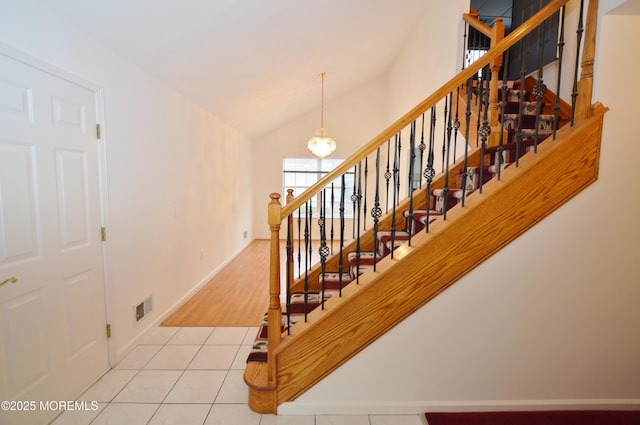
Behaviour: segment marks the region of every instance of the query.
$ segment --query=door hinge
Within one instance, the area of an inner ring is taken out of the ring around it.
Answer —
[[[101,227],[101,240],[104,242],[106,242],[106,227]]]
[[[97,139],[101,139],[101,127],[99,123],[97,123],[96,126],[96,133]]]
[[[107,338],[111,338],[111,326],[108,322],[106,325],[106,334]]]

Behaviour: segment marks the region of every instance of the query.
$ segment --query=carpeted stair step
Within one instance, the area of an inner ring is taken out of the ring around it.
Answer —
[[[409,211],[407,210],[403,213],[407,221],[407,225],[405,230],[408,232],[412,232],[412,234],[416,234],[422,230],[423,230],[428,219],[430,223],[443,215],[443,213],[435,210],[414,210],[412,220],[409,220]]]
[[[382,258],[379,254],[372,252],[366,251],[368,252],[360,252],[359,257],[356,252],[348,252],[347,257],[349,264],[349,268],[352,278],[355,280],[357,276],[362,274],[369,270],[373,270],[374,264],[381,260]]]
[[[291,314],[287,318],[287,303],[281,305],[282,318],[281,316],[281,332],[285,332],[289,325],[293,325],[298,322],[304,320],[305,314],[308,314],[321,305],[322,293],[318,291],[311,291],[307,293],[305,306],[305,294],[302,292],[296,292],[291,295],[289,310]],[[268,314],[265,314],[260,325],[251,350],[247,358],[247,362],[267,362],[268,332]],[[337,291],[325,291],[324,296],[325,301],[338,293]]]
[[[504,113],[504,128],[507,130],[516,130],[520,122],[522,129],[536,129],[536,125],[539,130],[553,130],[554,115],[548,114],[541,114],[538,116],[534,115],[523,115],[521,121],[518,114],[510,114]]]
[[[446,201],[447,203],[447,210],[458,204],[462,198],[463,192],[465,197],[467,197],[475,191],[467,189],[463,191],[463,189],[457,188],[448,189],[448,193]],[[435,189],[432,193],[435,198],[436,211],[440,212],[444,212],[445,194],[443,189]]]
[[[330,290],[334,291],[338,291],[343,288],[354,279],[349,272],[337,273],[339,272],[325,272],[319,276],[319,287],[321,288],[324,286],[325,291]]]
[[[377,246],[378,256],[383,257],[389,254],[391,250],[396,248],[409,240],[410,232],[402,231],[379,231],[377,234]]]

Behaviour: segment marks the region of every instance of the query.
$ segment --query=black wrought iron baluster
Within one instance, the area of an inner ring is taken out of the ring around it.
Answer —
[[[390,180],[392,176],[392,174],[390,170],[390,153],[391,149],[390,144],[390,140],[388,140],[387,145],[387,159],[385,176],[386,182],[386,193],[385,202],[386,204],[385,213],[388,213],[389,209],[389,190]]]
[[[481,74],[478,80],[478,85],[476,97],[476,104],[478,104],[478,118],[476,121],[476,147],[480,146],[479,145],[480,139],[480,118],[483,113],[483,107],[484,105],[483,100],[485,91],[484,84],[484,78],[485,80],[484,72],[484,68],[480,74]]]
[[[519,114],[515,138],[515,166],[519,167],[520,149],[523,136],[522,127],[522,123],[524,112],[524,94],[526,70],[526,65],[527,35],[520,42],[520,60],[521,64],[520,71],[520,79],[519,81],[521,93],[519,97]]]
[[[420,143],[418,147],[418,148],[420,152],[420,159],[419,170],[423,170],[422,169],[424,158],[424,152],[426,149],[426,145],[424,139],[424,129],[425,119],[425,115],[423,112],[422,116],[421,129]],[[422,173],[418,173],[419,182],[418,187],[418,188],[422,186]]]
[[[452,135],[452,131],[456,125],[457,122],[452,122],[452,108],[450,108],[447,120],[447,150],[444,175],[444,184],[443,193],[445,200],[448,198],[449,184],[449,170],[451,146]],[[430,215],[431,207],[430,205],[431,197],[429,192],[427,192],[427,215],[425,223],[425,232],[428,233],[429,231]],[[452,105],[452,100],[453,92],[449,92],[449,104]],[[446,207],[443,216],[443,220],[446,220]],[[431,181],[435,175],[435,170],[431,174]],[[456,129],[456,136],[457,134],[457,127]],[[459,122],[457,124],[459,127]]]
[[[335,201],[334,190],[334,182],[332,182],[331,185],[331,195],[330,199],[331,205],[331,217],[330,238],[331,243],[330,246],[330,250],[332,256],[334,252],[334,218],[335,206],[334,199]]]
[[[397,148],[397,160],[394,171],[397,175],[397,178],[394,180],[396,184],[397,188],[397,196],[394,203],[397,207],[400,201],[400,191],[401,183],[399,175],[400,175],[400,170],[401,166],[400,162],[402,147],[401,139],[402,135],[402,131],[398,133]]]
[[[372,216],[374,224],[374,241],[378,241],[378,232],[379,220],[382,216],[382,211],[380,207],[379,181],[380,163],[380,147],[378,147],[376,152],[375,175],[375,185],[374,206],[371,211]],[[373,261],[373,270],[376,271],[377,254],[377,250],[375,248],[373,251],[374,258]]]
[[[395,146],[393,168],[393,194],[392,217],[390,230],[391,232],[391,254],[390,252],[391,258],[394,258],[394,253],[395,235],[397,222],[396,217],[396,206],[397,198],[399,198],[399,165],[398,167],[400,148],[400,133],[397,133],[395,137]],[[375,243],[379,243],[376,240]],[[375,245],[373,249],[376,249]]]
[[[298,248],[297,252],[298,266],[298,277],[299,279],[302,275],[302,256],[301,252],[302,248],[302,244],[301,240],[302,234],[301,226],[302,216],[302,206],[298,208]]]
[[[305,205],[307,214],[306,214],[304,231],[305,251],[305,267],[304,286],[303,293],[304,313],[304,317],[305,323],[307,320],[308,307],[309,285],[309,278],[308,274],[310,267],[310,258],[307,254],[311,250],[310,243],[310,217],[311,213],[310,204],[308,200]]]
[[[575,119],[575,112],[578,93],[578,81],[579,75],[580,55],[581,43],[584,30],[583,16],[584,12],[584,0],[581,0],[580,3],[579,18],[577,32],[577,42],[574,74],[573,87],[571,96],[572,100],[571,109],[571,121],[570,123],[573,127]]]
[[[426,166],[423,173],[426,183],[426,208],[427,214],[425,222],[425,232],[429,233],[429,212],[431,208],[430,204],[432,195],[432,183],[436,173],[433,165],[434,161],[435,140],[434,137],[434,122],[433,122],[436,113],[434,105],[431,109],[430,120],[429,141]],[[448,194],[445,189],[444,195],[445,201],[445,211],[446,209],[446,198]],[[448,187],[445,179],[445,188]]]
[[[353,192],[356,197],[357,215],[357,225],[356,248],[356,271],[357,269],[356,278],[356,284],[359,284],[360,266],[361,253],[360,236],[361,213],[362,191],[361,187],[362,175],[362,162],[360,161],[357,165],[357,170],[358,174],[357,179],[358,182],[357,187],[357,192]]]
[[[293,225],[292,218],[291,216],[287,218],[287,230],[286,253],[286,268],[285,272],[286,288],[286,303],[287,325],[287,334],[290,334],[291,322],[291,289],[293,278],[291,274],[293,269],[292,267],[293,257],[293,243],[292,239]]]
[[[503,82],[501,90],[501,115],[500,113],[501,128],[499,142],[497,149],[496,157],[494,162],[496,167],[496,176],[497,180],[501,180],[502,165],[505,161],[504,154],[504,143],[505,121],[505,111],[507,100],[508,78],[508,68],[511,50],[510,49],[506,51],[505,60],[505,64],[503,72]]]
[[[356,178],[357,166],[354,166],[353,175],[354,173],[353,188],[353,189],[351,197],[352,205],[352,210],[355,218],[356,211],[357,191],[357,186],[356,188],[357,183]],[[356,230],[352,220],[352,239],[355,239],[356,235]]]
[[[309,222],[309,246],[307,251],[308,259],[308,267],[306,267],[310,270],[313,263],[313,246],[312,248],[313,242],[312,236],[313,222],[313,216],[312,203],[310,200],[309,202],[308,218]]]
[[[339,253],[338,264],[339,286],[339,295],[342,296],[342,279],[344,268],[343,248],[344,246],[345,220],[345,195],[346,189],[345,174],[343,173],[341,177],[341,189],[339,205],[340,225],[340,240]]]
[[[463,48],[462,69],[463,71],[466,67],[467,60],[469,53],[468,36],[469,24],[465,22],[464,27],[463,44]]]
[[[412,231],[414,211],[413,210],[413,197],[414,193],[413,180],[414,171],[416,154],[415,152],[416,148],[415,141],[415,131],[416,121],[414,120],[410,125],[409,158],[408,186],[409,190],[409,208],[406,219],[406,229],[409,235],[408,238],[408,245],[411,246]]]
[[[489,92],[489,90],[486,90],[481,103],[483,104],[483,121],[479,131],[479,135],[481,139],[481,151],[480,164],[478,176],[479,180],[478,185],[479,192],[482,193],[483,188],[483,184],[485,160],[485,154],[487,147],[487,140],[492,131],[488,121]],[[488,66],[483,69],[484,80],[490,81],[490,68]],[[478,116],[478,121],[481,119]]]
[[[320,216],[318,222],[320,232],[321,244],[319,249],[319,253],[321,264],[321,303],[322,309],[324,309],[325,291],[325,282],[326,260],[330,253],[330,250],[326,242],[326,230],[325,226],[326,214],[326,189],[323,189],[320,193]]]
[[[453,158],[455,164],[457,161],[457,146],[458,134],[460,130],[459,109],[460,87],[456,87],[456,110],[455,119],[453,123],[454,135],[454,139]]]
[[[468,169],[469,133],[471,114],[471,100],[472,82],[472,78],[467,81],[467,106],[465,114],[466,127],[465,136],[465,145],[464,162],[464,166],[461,174],[462,188],[462,192],[461,205],[463,208],[465,204],[466,192],[466,187],[468,175]],[[446,210],[447,205],[445,198],[445,202],[444,209]]]
[[[368,157],[365,157],[364,176],[364,189],[363,210],[363,230],[367,230],[366,218],[367,220],[367,195],[368,167]]]
[[[556,95],[554,107],[553,140],[556,140],[556,133],[559,126],[560,97],[561,81],[563,59],[563,55],[565,43],[564,39],[565,35],[565,5],[561,9],[559,34],[558,49],[558,69],[556,79],[557,79],[556,90]]]
[[[443,124],[444,122],[443,129],[442,154],[442,163],[441,172],[444,172],[445,163],[446,149],[447,131],[447,127],[446,122],[447,124],[448,106],[448,96],[445,96],[445,102],[443,118]]]

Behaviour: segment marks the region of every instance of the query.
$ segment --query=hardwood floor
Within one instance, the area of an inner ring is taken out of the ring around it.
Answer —
[[[255,240],[216,275],[197,293],[163,322],[161,326],[179,326],[183,327],[196,326],[258,326],[268,308],[269,252],[269,240]]]

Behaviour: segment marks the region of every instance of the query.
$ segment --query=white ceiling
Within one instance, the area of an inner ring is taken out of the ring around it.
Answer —
[[[158,77],[248,136],[256,138],[305,113],[319,107],[321,83],[319,73],[325,71],[325,101],[387,72],[394,59],[432,0],[116,0],[40,0],[61,14],[71,23]]]

